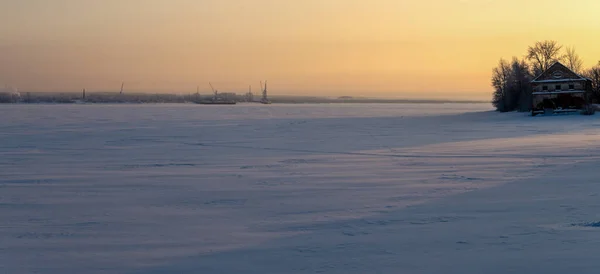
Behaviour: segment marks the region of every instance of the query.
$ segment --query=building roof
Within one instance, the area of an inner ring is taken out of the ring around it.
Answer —
[[[555,63],[548,68],[548,69],[532,80],[532,83],[551,83],[569,81],[586,81],[591,80],[585,77],[578,74],[559,62],[555,62]]]

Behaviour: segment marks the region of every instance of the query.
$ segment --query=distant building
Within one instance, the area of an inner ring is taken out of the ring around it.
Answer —
[[[532,87],[532,115],[548,112],[568,112],[580,110],[590,103],[589,99],[592,91],[592,81],[574,72],[559,62],[556,62],[547,70],[534,79],[531,83]]]
[[[21,96],[17,88],[11,87],[5,86],[7,87],[1,88],[0,89],[0,103],[12,103],[17,102],[21,100]]]

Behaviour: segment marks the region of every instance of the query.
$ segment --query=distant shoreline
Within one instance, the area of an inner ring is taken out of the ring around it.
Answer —
[[[283,105],[324,104],[484,104],[490,102],[484,101],[444,101],[430,100],[432,101],[423,100],[413,101],[409,100],[405,101],[391,100],[389,101],[368,101],[346,102],[312,102],[314,101],[306,102],[286,102],[272,101],[272,104]],[[197,103],[191,102],[129,102],[125,101],[105,102],[52,102],[0,102],[0,105],[104,105],[115,104],[132,105],[149,104],[147,105],[156,104],[187,104],[194,105]],[[259,102],[238,102],[239,105],[263,105]]]
[[[0,94],[0,103],[11,104],[161,104],[165,103],[178,104],[193,104],[202,100],[213,98],[205,95],[189,94],[185,95],[169,94],[133,93],[127,93],[123,94],[115,93],[87,93],[84,99],[83,94],[77,93],[39,93],[4,94]],[[394,99],[376,98],[354,97],[344,96],[337,98],[332,98],[312,96],[272,96],[268,99],[274,104],[433,104],[456,103],[489,103],[489,101],[477,100],[459,100],[437,99]],[[224,99],[246,104],[260,103],[256,101],[249,101],[246,96],[226,94]]]

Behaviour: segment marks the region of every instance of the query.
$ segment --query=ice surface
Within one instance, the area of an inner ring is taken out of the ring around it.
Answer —
[[[493,112],[488,104],[276,105],[242,105],[232,106],[162,105],[0,105],[0,273],[413,273],[598,273],[599,230],[597,167],[599,163],[600,120],[593,116],[570,115],[550,117],[532,117],[517,113],[502,114]]]

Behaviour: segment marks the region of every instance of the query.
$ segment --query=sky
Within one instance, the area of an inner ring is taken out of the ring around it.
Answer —
[[[587,68],[600,60],[600,22],[596,19],[600,13],[600,0],[502,0],[151,0],[0,0],[0,85],[16,87],[21,91],[77,91],[85,88],[89,91],[119,91],[122,81],[128,91],[194,93],[198,85],[201,93],[210,93],[209,81],[221,91],[244,93],[251,84],[257,91],[260,80],[268,80],[271,94],[293,95],[362,96],[412,98],[434,98],[487,99],[491,97],[490,77],[492,69],[500,58],[523,57],[528,46],[539,40],[556,40],[566,46],[575,46]]]

